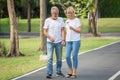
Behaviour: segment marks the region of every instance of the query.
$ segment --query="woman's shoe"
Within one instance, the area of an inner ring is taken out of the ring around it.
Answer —
[[[77,76],[76,75],[72,75],[71,78],[77,78]]]
[[[72,74],[68,74],[64,77],[69,78],[73,75]]]

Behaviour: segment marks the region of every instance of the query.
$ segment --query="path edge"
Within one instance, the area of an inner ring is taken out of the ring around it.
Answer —
[[[101,49],[108,46],[115,44],[119,42],[120,42],[120,41],[116,41],[111,43],[98,47],[98,48],[91,49],[80,53],[79,52],[79,56],[86,53],[96,50]],[[44,69],[47,67],[45,66],[43,67],[42,67],[38,69],[32,71],[22,75],[14,78],[10,80],[17,80],[18,79],[26,76],[34,73]],[[63,59],[62,62],[65,62],[67,60]],[[55,65],[57,63],[52,64]]]

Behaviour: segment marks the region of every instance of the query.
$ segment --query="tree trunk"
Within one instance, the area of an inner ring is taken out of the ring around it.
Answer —
[[[98,0],[94,0],[94,3],[93,3],[95,6],[93,11],[89,6],[90,11],[90,15],[87,16],[89,17],[93,17],[89,19],[88,20],[88,26],[89,24],[88,32],[93,34],[95,36],[100,36],[98,33],[97,26],[98,28],[97,23],[98,15],[97,17],[98,13],[97,15],[97,8]]]
[[[88,17],[88,33],[94,34],[93,33],[94,29],[93,28],[93,16],[91,12],[89,10]]]
[[[95,6],[95,10],[93,12],[93,21],[94,33],[93,32],[94,36],[99,36],[97,28],[98,26],[97,25],[97,21],[98,17],[97,14],[98,16],[97,11],[98,0],[95,0],[94,2]]]
[[[39,50],[44,51],[45,47],[44,43],[45,45],[45,38],[43,32],[43,28],[45,17],[45,9],[44,4],[45,6],[44,0],[40,0],[40,46]]]
[[[94,36],[98,36],[97,27],[96,18],[95,14],[97,13],[95,13],[93,17],[93,25],[94,31],[93,32]]]
[[[24,55],[19,52],[19,45],[18,32],[17,27],[16,16],[14,8],[14,0],[7,0],[7,4],[8,10],[10,21],[10,49],[8,54],[6,55],[9,57],[13,56],[17,56]]]
[[[27,5],[28,11],[27,12],[28,24],[28,32],[31,32],[31,9],[30,0],[27,0]]]
[[[88,20],[88,33],[92,33],[92,29],[91,26],[92,28],[91,24],[91,20]]]

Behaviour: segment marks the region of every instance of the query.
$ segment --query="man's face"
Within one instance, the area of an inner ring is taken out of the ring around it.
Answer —
[[[59,13],[57,10],[53,10],[52,9],[51,14],[53,18],[57,18]]]

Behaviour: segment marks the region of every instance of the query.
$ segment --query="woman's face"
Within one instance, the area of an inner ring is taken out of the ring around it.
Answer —
[[[70,19],[74,18],[74,14],[75,13],[71,12],[68,11],[66,15],[68,16],[66,17]]]

